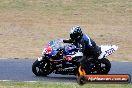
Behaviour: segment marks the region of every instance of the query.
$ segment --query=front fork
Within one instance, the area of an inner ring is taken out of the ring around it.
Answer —
[[[41,60],[47,59],[47,57],[46,59],[44,55],[42,56],[37,58],[38,61],[43,61]]]
[[[38,61],[42,61],[43,57],[43,56],[39,57],[38,56]]]

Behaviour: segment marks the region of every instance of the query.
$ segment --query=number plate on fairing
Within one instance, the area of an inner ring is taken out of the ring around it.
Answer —
[[[101,45],[100,48],[101,46],[101,50],[102,52],[98,58],[99,59],[101,59],[110,55],[118,49],[118,46],[112,45],[113,46],[107,45]]]

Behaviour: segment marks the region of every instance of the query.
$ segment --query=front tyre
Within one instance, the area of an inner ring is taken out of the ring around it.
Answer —
[[[39,61],[37,60],[33,63],[32,68],[32,72],[37,76],[45,76],[49,75],[52,71],[52,64],[51,66],[50,61],[44,61],[46,60]]]
[[[110,61],[108,59],[104,58],[99,60],[100,64],[100,74],[108,74],[109,70],[110,72],[111,65]]]

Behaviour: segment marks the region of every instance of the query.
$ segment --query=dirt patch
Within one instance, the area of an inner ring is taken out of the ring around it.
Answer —
[[[131,36],[132,38],[132,31],[131,33],[132,27],[132,7],[130,2],[129,4],[129,0],[127,1],[122,0],[119,2],[118,0],[109,2],[106,2],[103,0],[104,2],[98,2],[97,0],[93,0],[93,3],[89,0],[85,0],[82,2],[72,3],[76,1],[74,0],[70,0],[69,4],[67,1],[63,2],[63,3],[58,0],[55,2],[53,1],[51,5],[48,1],[52,1],[53,0],[48,0],[44,2],[40,0],[36,1],[31,0],[30,2],[26,2],[26,0],[22,2],[17,2],[16,4],[15,0],[14,1],[14,3],[8,2],[3,2],[3,4],[0,4],[0,57],[17,58],[36,58],[41,55],[41,52],[43,48],[44,44],[51,40],[61,38],[69,38],[69,35],[68,35],[70,28],[76,25],[80,25],[83,29],[84,32],[88,34],[96,41],[98,45],[104,44],[114,44],[118,46],[119,46],[119,50],[114,54],[109,57],[112,60],[127,60],[131,61],[132,49],[132,41]],[[8,4],[11,3],[9,7],[8,8]],[[47,7],[44,6],[47,5]]]

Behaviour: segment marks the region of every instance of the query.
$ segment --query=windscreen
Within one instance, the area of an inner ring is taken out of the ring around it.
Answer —
[[[64,48],[64,44],[62,40],[53,40],[48,43],[52,48],[54,50],[61,48]]]

